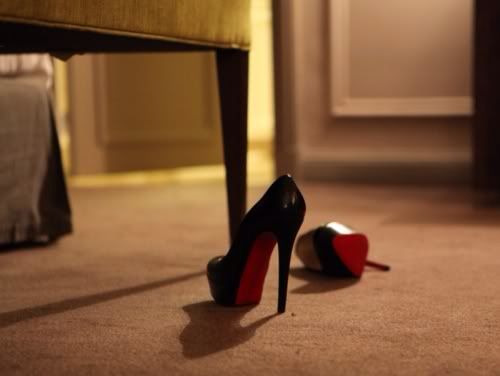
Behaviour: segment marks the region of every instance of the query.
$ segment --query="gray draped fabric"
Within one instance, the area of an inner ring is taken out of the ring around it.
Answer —
[[[71,232],[71,213],[62,168],[59,148],[50,100],[45,87],[16,79],[0,79],[0,245],[53,240],[62,235]]]

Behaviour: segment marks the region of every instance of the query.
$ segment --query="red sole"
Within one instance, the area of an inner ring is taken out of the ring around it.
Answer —
[[[276,238],[272,233],[268,232],[260,234],[253,244],[242,275],[238,289],[235,305],[255,304],[259,303],[261,299],[265,277],[268,269],[270,257],[276,244]]]
[[[360,277],[363,273],[368,253],[369,244],[366,236],[362,234],[350,234],[344,235],[338,234],[333,238],[332,245],[335,252],[344,264],[355,276]]]

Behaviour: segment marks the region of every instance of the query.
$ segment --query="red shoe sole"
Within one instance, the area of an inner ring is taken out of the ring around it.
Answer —
[[[351,271],[354,276],[361,277],[364,269],[368,253],[369,246],[367,237],[362,234],[355,233],[353,234],[345,234],[347,235],[338,234],[333,238],[332,243],[333,249],[346,267]]]
[[[270,257],[276,244],[276,238],[272,233],[267,232],[259,235],[253,244],[242,275],[238,289],[235,303],[236,305],[257,304],[260,302],[262,295],[263,287],[269,264]]]

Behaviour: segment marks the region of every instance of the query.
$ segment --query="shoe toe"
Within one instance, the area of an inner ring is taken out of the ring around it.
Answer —
[[[218,256],[213,258],[208,262],[207,267],[207,274],[209,278],[216,278],[216,276],[220,273],[221,265],[221,261],[223,260],[224,256]]]

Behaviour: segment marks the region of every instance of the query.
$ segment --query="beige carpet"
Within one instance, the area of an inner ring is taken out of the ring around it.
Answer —
[[[392,264],[392,272],[367,271],[360,282],[331,280],[303,271],[294,257],[286,314],[276,316],[277,268],[275,254],[267,279],[262,303],[254,308],[223,308],[212,303],[204,274],[207,259],[226,251],[226,209],[222,184],[203,185],[84,189],[72,189],[76,233],[51,247],[0,252],[0,374],[65,374],[260,375],[293,374],[324,375],[351,374],[432,374],[500,374],[500,210],[475,207],[470,193],[448,189],[330,185],[309,183],[302,188],[309,206],[303,231],[328,220],[342,221],[366,232],[371,240],[371,258]],[[251,194],[251,202],[263,191],[256,189]]]

